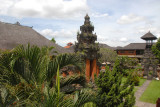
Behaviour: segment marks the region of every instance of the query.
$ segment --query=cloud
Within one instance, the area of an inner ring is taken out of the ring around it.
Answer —
[[[50,39],[54,37],[55,39],[55,31],[54,33],[52,29],[45,29],[41,31],[40,30],[40,34],[41,34],[46,37]]]
[[[92,15],[90,16],[98,18],[101,17],[108,17],[108,14],[106,13],[103,14],[99,13],[95,12],[97,13],[92,13]]]
[[[152,33],[154,33],[152,34],[156,36],[160,34],[160,28],[158,27],[144,26],[140,26],[142,27],[138,27],[135,29],[139,32],[136,33],[144,34],[148,32],[149,31]]]
[[[124,15],[120,17],[121,18],[117,20],[117,23],[120,24],[129,24],[141,21],[144,21],[146,19],[144,17],[133,14],[128,14],[130,15]]]
[[[128,39],[124,37],[122,38],[120,38],[120,42],[128,42]]]
[[[39,32],[44,36],[49,39],[54,38],[52,37],[57,38],[68,39],[76,36],[76,30],[68,30],[62,29],[58,31],[54,31],[51,29],[45,29]]]
[[[56,31],[51,30],[53,29],[44,29],[38,32],[43,35],[45,37],[50,40],[54,37],[56,41],[56,43],[57,43],[62,46],[66,46],[66,44],[70,42],[74,43],[76,40],[77,34],[76,36],[77,33],[76,32],[78,31],[74,30],[69,30],[63,29]]]
[[[33,17],[50,18],[73,18],[81,16],[88,12],[88,8],[87,1],[85,0],[68,0],[70,1],[62,0],[0,0],[0,15],[5,15],[17,17]]]

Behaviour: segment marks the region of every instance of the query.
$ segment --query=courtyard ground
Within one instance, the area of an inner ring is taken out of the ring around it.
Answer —
[[[140,101],[151,103],[156,104],[157,98],[159,98],[160,96],[160,81],[154,80],[153,79],[146,89],[142,95],[141,94]]]
[[[156,107],[156,104],[139,101],[141,100],[139,99],[144,92],[147,88],[151,82],[151,80],[146,80],[144,84],[140,87],[139,86],[136,92],[135,91],[136,102],[135,106],[138,107]],[[154,80],[153,79],[153,81],[154,81]]]

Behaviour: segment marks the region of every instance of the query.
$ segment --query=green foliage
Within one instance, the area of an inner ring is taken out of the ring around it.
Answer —
[[[84,86],[85,88],[86,82],[85,76],[81,74],[82,75],[73,75],[62,78],[61,79],[61,83],[60,81],[61,85],[60,83],[61,88],[61,92],[68,94],[70,94],[76,91],[81,90]],[[76,86],[77,84],[78,86],[79,87]]]
[[[89,102],[85,104],[84,107],[96,107],[96,104],[92,102]]]
[[[82,67],[83,65],[80,58],[75,54],[62,54],[58,55],[53,59],[49,62],[48,66],[47,75],[47,81],[51,81],[56,74],[56,73],[58,66],[58,64],[60,69],[61,69],[66,66],[70,65],[75,66],[77,70],[81,72],[82,71]]]
[[[129,76],[131,80],[131,85],[133,83],[135,86],[139,86],[141,74],[141,70],[140,72],[141,66],[140,68],[138,64],[137,67],[134,69],[126,69],[125,71],[128,76],[129,74]]]
[[[127,79],[123,84],[122,81],[122,73],[121,75],[119,71],[120,63],[119,65],[119,60],[116,60],[115,65],[112,71],[110,71],[106,66],[106,70],[103,74],[103,72],[100,73],[99,77],[95,79],[97,87],[98,87],[96,99],[96,104],[100,107],[119,107],[117,106],[126,107],[132,107],[134,105],[135,101],[134,92],[133,93],[134,84],[130,85],[131,81],[129,77]]]
[[[53,38],[50,40],[54,43],[56,43],[55,39]]]
[[[121,56],[123,57],[118,57],[119,63],[118,67],[117,65],[118,69],[118,72],[122,72],[120,73],[124,75],[124,76],[128,76],[130,74],[130,70],[133,69],[134,69],[135,65],[136,67],[138,63],[138,60],[133,58],[130,58],[126,56]]]
[[[93,93],[92,90],[86,89],[82,89],[82,90],[75,92],[74,97],[74,98],[73,102],[72,107],[81,107],[82,106],[83,107],[86,103],[91,102],[92,102],[93,97]]]
[[[55,88],[51,88],[47,86],[45,92],[44,91],[45,95],[44,93],[44,99],[43,103],[40,103],[39,106],[46,107],[62,107],[62,106],[71,104],[71,103],[70,99],[66,100],[68,99],[64,99],[65,95],[61,93],[60,92],[60,83],[59,68],[59,64],[58,66],[56,78],[56,84]]]
[[[152,46],[152,50],[153,52],[160,61],[160,38],[159,38],[156,44]]]
[[[100,54],[102,55],[100,59],[99,57],[99,60],[101,63],[106,62],[114,63],[115,61],[118,56],[116,52],[110,49],[104,48],[100,48]]]
[[[130,74],[131,83],[132,83],[136,86],[138,86],[140,82],[140,79],[136,71],[132,71],[131,76]]]
[[[134,83],[135,86],[138,86],[140,81],[140,80],[138,76],[132,76],[131,79],[131,83]]]
[[[4,87],[3,88],[2,90],[0,86],[0,104],[5,107],[6,106],[10,106],[14,104],[16,105],[14,106],[37,106],[41,104],[44,105],[44,102],[49,102],[45,104],[47,104],[51,102],[55,104],[57,104],[56,102],[53,102],[53,99],[58,96],[58,105],[63,105],[64,95],[60,93],[60,85],[56,84],[58,88],[50,88],[49,85],[53,79],[54,76],[59,74],[59,69],[61,69],[66,66],[70,65],[75,66],[75,68],[81,71],[82,64],[80,59],[79,58],[79,57],[74,54],[62,54],[52,57],[50,55],[51,48],[44,47],[40,48],[36,46],[32,46],[28,45],[25,47],[21,45],[14,49],[9,52],[8,51],[4,52],[0,55],[0,85]],[[48,89],[48,93],[50,93],[51,94],[46,94],[46,87],[48,87]],[[61,82],[58,78],[57,83]],[[4,90],[8,93],[4,95],[5,91]],[[57,91],[50,91],[52,90],[59,90]]]

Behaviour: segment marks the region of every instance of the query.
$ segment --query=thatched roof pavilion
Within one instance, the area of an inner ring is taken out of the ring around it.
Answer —
[[[0,23],[0,49],[5,50],[10,50],[14,48],[15,47],[20,44],[25,45],[29,43],[31,45],[36,45],[40,47],[44,46],[48,46],[51,47],[51,46],[55,47],[55,50],[59,53],[70,53],[70,51],[54,43],[47,39],[43,36],[37,32],[33,29],[31,28],[33,27],[23,26],[19,24],[21,23],[12,24],[1,22]]]
[[[155,36],[149,31],[149,32],[142,36],[141,39],[146,40],[156,40],[158,38]]]

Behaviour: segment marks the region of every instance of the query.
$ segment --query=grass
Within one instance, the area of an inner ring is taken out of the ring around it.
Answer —
[[[140,101],[146,102],[153,103],[155,104],[157,100],[160,96],[160,81],[152,80],[150,84],[149,85],[140,98]]]

